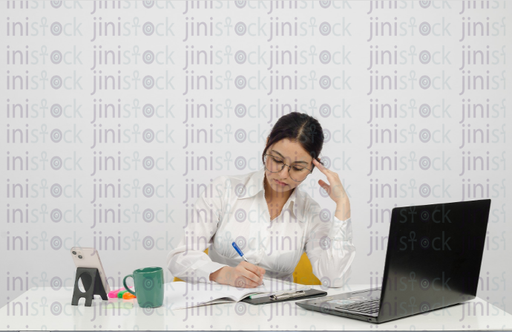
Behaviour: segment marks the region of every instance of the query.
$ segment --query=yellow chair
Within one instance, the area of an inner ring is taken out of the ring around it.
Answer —
[[[298,284],[309,285],[321,285],[320,281],[313,273],[311,264],[308,258],[306,253],[303,253],[294,271],[293,276],[293,282]],[[176,277],[175,276],[174,281],[184,281]],[[208,255],[208,247],[204,252]]]

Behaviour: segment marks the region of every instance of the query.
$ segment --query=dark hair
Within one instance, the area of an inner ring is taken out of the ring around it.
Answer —
[[[313,158],[323,165],[323,164],[318,157],[322,149],[324,140],[324,136],[322,128],[319,122],[314,118],[306,114],[297,112],[291,112],[278,119],[278,120],[273,127],[268,137],[269,139],[262,155],[262,162],[270,146],[279,141],[286,138],[299,143],[309,154]],[[312,171],[315,166],[313,164]]]

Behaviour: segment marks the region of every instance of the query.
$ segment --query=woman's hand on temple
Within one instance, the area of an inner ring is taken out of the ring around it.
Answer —
[[[328,169],[321,164],[315,159],[313,159],[313,164],[328,178],[329,184],[322,180],[319,180],[318,183],[329,195],[332,200],[336,203],[336,211],[335,215],[338,219],[343,220],[350,218],[350,202],[347,194],[342,184],[338,174]]]
[[[210,274],[210,280],[222,284],[233,286],[240,288],[252,288],[257,287],[262,284],[264,275],[266,271],[262,268],[248,262],[242,261],[235,267],[226,266]]]
[[[319,185],[328,193],[332,200],[336,203],[342,202],[344,200],[348,200],[348,197],[345,191],[338,174],[328,169],[321,164],[315,159],[313,159],[314,165],[324,174],[325,174],[330,184],[329,186],[325,181],[321,180],[318,181]]]

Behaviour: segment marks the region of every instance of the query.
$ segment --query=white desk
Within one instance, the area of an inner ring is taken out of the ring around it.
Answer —
[[[163,307],[152,309],[140,308],[135,300],[110,299],[107,303],[96,296],[91,307],[84,307],[84,299],[80,299],[79,306],[71,306],[72,290],[62,288],[56,291],[47,286],[45,289],[35,288],[24,293],[0,309],[0,330],[181,330],[339,330],[469,330],[510,330],[512,326],[512,316],[500,309],[479,298],[463,304],[381,324],[372,324],[361,321],[306,310],[299,307],[291,301],[272,304],[255,306],[244,303],[220,304],[188,309],[172,310],[172,303],[164,303]],[[350,285],[350,290],[369,289],[369,285]],[[333,289],[327,289],[329,295],[347,291],[347,289]],[[170,284],[166,283],[166,292],[171,291]],[[314,288],[322,289],[320,285]]]

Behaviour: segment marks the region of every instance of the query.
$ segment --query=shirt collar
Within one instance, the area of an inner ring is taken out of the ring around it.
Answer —
[[[264,189],[265,169],[264,167],[259,170],[252,172],[246,175],[246,177],[242,183],[236,186],[235,190],[239,199],[243,199],[253,197],[262,192],[264,196]],[[287,202],[291,211],[296,218],[295,207],[297,199],[301,199],[300,190],[298,190],[299,184],[293,191]],[[289,209],[286,205],[282,209]]]

